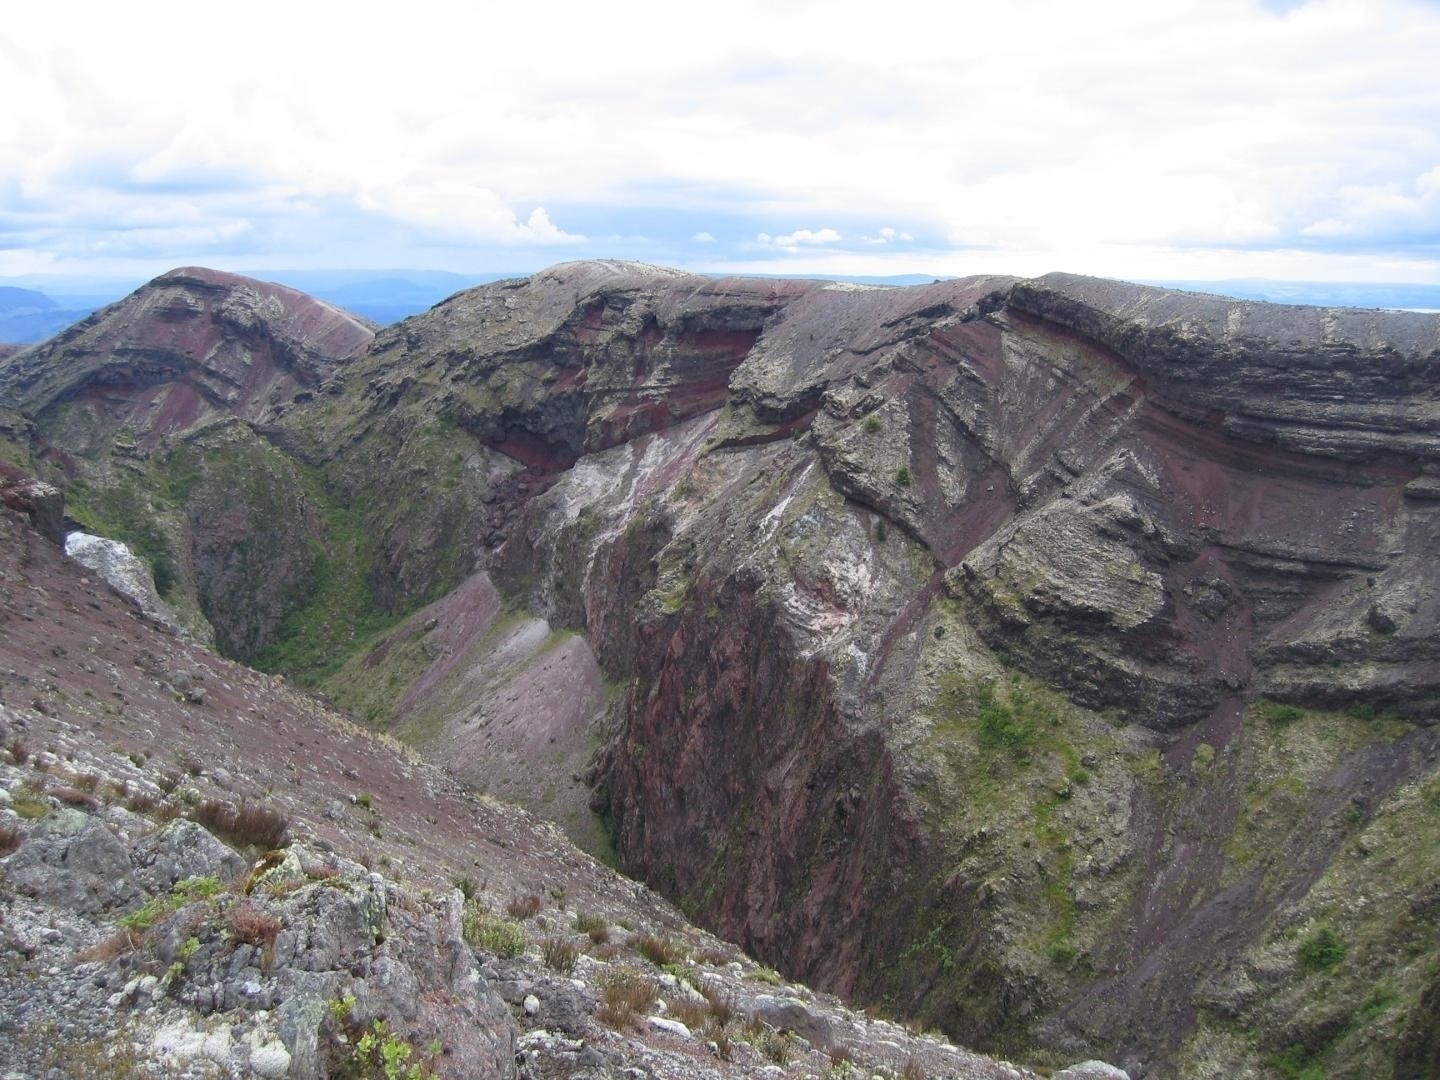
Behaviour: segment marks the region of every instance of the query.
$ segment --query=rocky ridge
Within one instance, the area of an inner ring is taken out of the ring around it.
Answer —
[[[96,518],[117,489],[176,524],[153,545],[175,564],[175,586],[214,622],[220,646],[317,680],[370,723],[388,724],[483,788],[534,773],[528,804],[600,850],[590,799],[624,863],[699,918],[791,974],[919,1016],[967,1039],[1057,1064],[1091,1052],[1159,1076],[1325,1067],[1337,1075],[1402,1075],[1435,1044],[1426,893],[1435,777],[1436,613],[1433,403],[1439,374],[1434,318],[1257,305],[1075,277],[979,278],[902,290],[693,276],[634,264],[581,263],[467,292],[335,359],[319,394],[300,393],[261,424],[238,417],[148,440],[61,452],[53,417],[21,412],[5,429],[40,470],[73,469],[82,505]],[[1305,946],[1330,934],[1344,944],[1336,965],[1307,968]]]

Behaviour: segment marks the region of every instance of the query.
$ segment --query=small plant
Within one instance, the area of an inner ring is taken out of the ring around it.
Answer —
[[[51,808],[48,799],[40,789],[27,782],[18,786],[12,793],[11,809],[22,819],[33,820],[46,816]]]
[[[1261,719],[1278,726],[1287,726],[1305,717],[1305,711],[1297,706],[1269,701],[1257,701],[1254,707],[1256,713]]]
[[[700,992],[707,1000],[709,1014],[714,1021],[722,1027],[729,1024],[736,1017],[736,1007],[733,998],[724,990],[716,986],[705,984],[700,987]]]
[[[709,1015],[707,1004],[702,1000],[698,1001],[688,996],[676,996],[674,1000],[669,1002],[668,1014],[685,1025],[693,1031],[698,1030],[705,1024]]]
[[[454,879],[453,884],[462,894],[464,900],[469,901],[475,898],[478,891],[478,885],[474,877],[469,875],[461,875]]]
[[[604,981],[596,1011],[597,1020],[616,1030],[622,1030],[631,1024],[636,1017],[649,1008],[656,998],[654,987],[644,973],[634,968],[621,967],[612,971]]]
[[[609,941],[609,926],[607,921],[604,917],[594,913],[580,912],[577,916],[577,930],[588,937],[593,944],[600,945]]]
[[[542,940],[541,955],[546,966],[560,974],[567,975],[573,971],[579,954],[579,947],[572,939],[559,935],[553,935]]]
[[[1348,950],[1343,940],[1332,929],[1325,927],[1312,934],[1301,943],[1297,953],[1301,970],[1308,974],[1332,969],[1343,960]]]
[[[878,416],[873,413],[866,417],[863,424],[863,430],[868,434],[878,434],[882,429],[882,424]]]
[[[778,973],[772,969],[767,967],[761,966],[755,970],[744,974],[746,979],[758,981],[774,986],[780,985],[782,980]]]
[[[913,481],[911,473],[908,466],[901,466],[894,475],[894,482],[898,487],[907,488],[911,486]]]
[[[230,940],[236,944],[247,944],[265,949],[272,948],[280,929],[279,920],[247,902],[242,902],[231,909],[228,922]]]
[[[221,838],[239,847],[251,846],[267,850],[278,848],[286,844],[290,822],[288,816],[276,810],[243,802],[236,808],[221,800],[211,799],[199,804],[190,815],[193,820]]]
[[[902,1080],[926,1080],[926,1074],[923,1066],[917,1057],[911,1056],[906,1062],[902,1070],[901,1075]]]
[[[23,837],[22,833],[17,829],[0,825],[0,857],[8,856],[20,847]]]
[[[674,963],[681,958],[681,951],[670,938],[659,937],[649,934],[644,934],[633,937],[629,943],[632,949],[658,967]]]
[[[91,794],[71,786],[59,786],[50,790],[49,794],[63,804],[93,813],[98,811],[100,805],[98,800]]]
[[[541,909],[543,901],[538,894],[532,893],[524,896],[518,896],[511,899],[506,906],[506,913],[515,919],[524,920],[534,917]]]
[[[524,952],[525,944],[524,930],[519,923],[491,913],[472,901],[467,905],[462,916],[462,931],[465,941],[473,947],[507,958],[517,957]]]

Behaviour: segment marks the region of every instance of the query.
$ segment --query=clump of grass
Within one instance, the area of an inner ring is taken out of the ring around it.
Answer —
[[[50,795],[66,805],[93,813],[99,810],[100,805],[98,800],[91,794],[71,786],[59,786],[49,790]]]
[[[279,920],[249,903],[242,902],[231,909],[228,920],[229,939],[236,944],[242,943],[266,949],[272,948],[280,929]]]
[[[703,982],[700,988],[700,992],[707,1000],[709,1016],[721,1027],[728,1025],[736,1017],[736,1007],[733,998],[722,988]]]
[[[560,935],[551,935],[543,940],[541,948],[542,958],[546,966],[560,974],[567,975],[573,971],[579,954],[579,947],[573,939]]]
[[[667,937],[657,937],[647,933],[632,938],[629,943],[632,949],[657,966],[662,967],[673,963],[682,958],[682,952],[676,944]]]
[[[11,809],[20,817],[27,820],[33,820],[44,817],[50,812],[51,808],[48,798],[40,787],[28,781],[19,785],[12,793]]]
[[[0,857],[6,856],[17,850],[20,846],[24,835],[17,829],[9,827],[0,826]]]
[[[604,917],[597,914],[586,912],[579,912],[577,916],[577,929],[588,937],[593,944],[602,945],[609,941],[610,935],[608,922]]]
[[[192,819],[222,839],[240,847],[251,846],[268,850],[283,846],[287,840],[290,821],[289,816],[271,808],[242,802],[238,808],[220,800],[212,799],[198,805],[191,814]]]
[[[28,745],[22,740],[17,738],[9,745],[9,751],[11,755],[13,763],[17,765],[23,765],[29,760],[30,752]]]
[[[781,985],[782,980],[778,973],[770,968],[762,966],[755,970],[746,973],[744,978],[775,986]]]
[[[532,893],[526,895],[513,897],[506,905],[506,913],[515,919],[524,920],[534,917],[541,909],[543,901],[538,894]]]
[[[454,886],[461,891],[464,900],[469,901],[475,898],[478,891],[478,885],[474,877],[469,875],[460,875],[453,880]]]
[[[462,918],[462,931],[465,941],[473,947],[502,957],[513,958],[524,953],[525,941],[524,931],[519,923],[491,913],[472,901],[466,905]]]
[[[668,1013],[671,1017],[683,1023],[693,1031],[700,1030],[709,1018],[708,1004],[703,1001],[697,1001],[688,996],[677,995],[674,1000],[669,1002]]]
[[[911,486],[913,481],[911,473],[908,466],[901,466],[894,475],[894,482],[898,487],[907,488]]]
[[[615,1030],[623,1030],[632,1024],[636,1017],[649,1008],[656,998],[655,988],[642,971],[623,967],[613,970],[604,981],[596,1011],[596,1019]]]

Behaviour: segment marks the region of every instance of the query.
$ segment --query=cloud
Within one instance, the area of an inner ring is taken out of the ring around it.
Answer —
[[[841,233],[831,228],[822,228],[818,230],[800,229],[790,233],[773,236],[764,232],[757,234],[757,241],[762,244],[771,245],[785,249],[795,249],[802,245],[821,245],[837,243],[842,240]]]
[[[907,232],[902,232],[888,226],[879,229],[876,235],[861,236],[862,243],[874,245],[882,245],[894,243],[914,243],[914,236]]]
[[[329,6],[254,0],[244,21],[178,0],[153,0],[143,21],[122,5],[88,5],[81,19],[54,5],[26,4],[7,14],[0,71],[0,195],[12,238],[35,261],[118,257],[121,231],[150,236],[154,258],[187,263],[246,243],[326,264],[423,265],[422,260],[515,270],[581,254],[680,260],[702,243],[710,261],[827,259],[836,268],[882,258],[894,271],[942,269],[961,253],[984,249],[997,271],[1018,264],[1140,275],[1168,258],[1176,278],[1195,265],[1314,266],[1328,273],[1362,271],[1361,250],[1403,273],[1440,280],[1440,220],[1432,172],[1440,160],[1440,105],[1432,67],[1440,48],[1440,6],[1409,0],[1179,0],[1159,6],[1109,0],[959,6],[949,16],[958,32],[909,34],[903,56],[876,46],[875,21],[811,0],[738,0],[698,38],[660,0],[636,0],[622,29],[606,9],[551,0],[481,12],[449,0],[416,0],[402,19],[378,0],[356,0],[337,18]],[[931,4],[893,0],[886,17],[897,28],[934,25]],[[773,235],[774,222],[830,223]],[[476,40],[506,43],[475,64]]]

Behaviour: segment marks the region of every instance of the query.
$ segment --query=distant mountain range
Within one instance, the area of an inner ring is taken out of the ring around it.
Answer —
[[[522,271],[468,275],[435,270],[255,270],[243,272],[249,277],[287,285],[383,326],[421,313],[464,289],[507,278],[528,276]],[[28,344],[44,340],[141,286],[140,280],[31,276],[6,279],[10,284],[0,285],[0,343]],[[1423,284],[1299,282],[1253,279],[1206,281],[1153,279],[1141,283],[1244,299],[1297,305],[1440,311],[1440,286]],[[927,274],[899,275],[842,275],[832,279],[847,283],[902,287],[942,280]],[[795,279],[809,275],[751,275]]]

